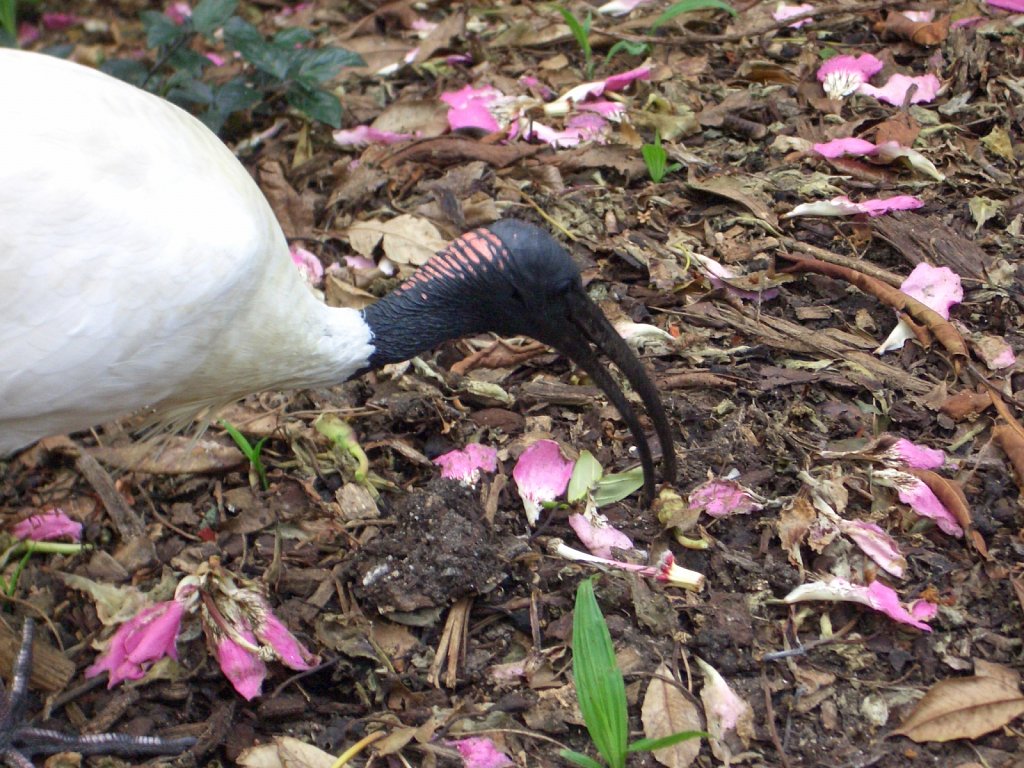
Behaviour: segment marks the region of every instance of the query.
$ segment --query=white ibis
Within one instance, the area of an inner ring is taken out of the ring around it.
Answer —
[[[195,118],[162,99],[89,68],[41,54],[0,49],[0,401],[0,457],[43,437],[79,430],[145,407],[174,424],[257,391],[330,385],[390,362],[405,360],[448,339],[481,332],[530,336],[559,350],[580,365],[607,394],[635,436],[649,497],[655,488],[652,455],[636,414],[596,352],[612,360],[644,401],[662,446],[664,476],[676,475],[672,433],[656,389],[642,366],[582,288],[579,273],[568,254],[542,230],[516,220],[504,220],[459,237],[392,293],[364,311],[327,307],[312,295],[293,266],[284,235],[261,191],[231,152]]]

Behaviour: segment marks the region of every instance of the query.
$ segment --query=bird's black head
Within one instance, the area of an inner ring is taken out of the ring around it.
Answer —
[[[604,391],[623,416],[634,435],[644,472],[646,494],[653,497],[654,483],[652,454],[635,412],[595,352],[603,353],[620,369],[643,400],[656,429],[662,448],[665,479],[671,482],[676,475],[672,433],[659,396],[646,371],[583,289],[578,269],[564,249],[540,228],[511,218],[465,234],[431,259],[398,289],[365,310],[365,318],[374,336],[370,367],[405,360],[444,341],[475,333],[492,332],[504,335],[527,335],[553,347],[579,364]]]

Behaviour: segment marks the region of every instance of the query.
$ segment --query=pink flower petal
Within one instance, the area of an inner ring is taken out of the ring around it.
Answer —
[[[947,267],[936,267],[921,261],[899,287],[902,292],[920,301],[947,320],[949,318],[950,308],[963,300],[964,295],[961,281],[958,275]]]
[[[588,517],[582,514],[575,513],[570,516],[568,521],[579,539],[590,552],[600,557],[608,558],[612,557],[611,547],[622,550],[630,550],[635,546],[630,538],[610,524],[604,516],[596,512],[593,517]]]
[[[869,199],[859,204],[864,213],[871,217],[878,216],[896,210],[911,210],[922,207],[925,203],[917,197],[906,195],[899,195],[884,199]]]
[[[731,731],[736,730],[743,720],[752,721],[753,713],[749,704],[734,692],[719,672],[697,656],[696,661],[706,681],[701,693],[701,699],[704,704],[710,734],[713,739],[722,740]]]
[[[913,87],[917,88],[909,99],[911,104],[930,102],[934,100],[940,88],[941,84],[936,76],[931,74],[913,77],[897,73],[893,75],[883,87],[879,88],[866,83],[859,86],[858,92],[876,98],[881,101],[897,106],[902,106],[906,100],[908,91]]]
[[[901,623],[908,624],[929,633],[931,629],[922,619],[927,615],[927,609],[919,607],[915,616],[900,602],[896,592],[877,580],[867,587],[853,584],[839,577],[834,577],[826,581],[813,582],[796,587],[783,600],[787,603],[822,600],[829,601],[842,601],[859,603],[880,612]]]
[[[155,603],[120,626],[110,640],[107,649],[85,672],[86,677],[94,677],[105,671],[109,672],[108,689],[124,680],[136,680],[142,678],[149,667],[158,660],[168,656],[173,659],[177,659],[176,639],[185,610],[184,604],[176,600]]]
[[[843,216],[865,214],[872,217],[881,215],[892,210],[905,210],[918,208],[924,205],[923,201],[915,197],[903,195],[885,199],[874,199],[865,201],[861,203],[854,203],[845,196],[838,196],[828,201],[800,204],[785,214],[785,218],[801,216]]]
[[[885,65],[873,55],[866,53],[856,57],[848,55],[836,56],[826,61],[819,69],[817,73],[817,79],[821,82],[826,93],[830,98],[837,99],[854,93]]]
[[[843,521],[839,523],[840,529],[856,543],[859,548],[881,567],[889,573],[898,578],[902,578],[907,565],[906,559],[902,554],[895,540],[881,528],[875,524],[863,521]]]
[[[945,533],[957,537],[963,537],[964,532],[954,516],[942,503],[926,483],[913,475],[893,469],[882,469],[875,472],[874,477],[877,482],[895,488],[901,501],[909,506],[918,515],[934,519],[939,528]]]
[[[504,94],[489,85],[477,88],[468,85],[458,91],[441,93],[441,100],[449,105],[448,118],[451,131],[468,128],[482,130],[489,133],[497,131],[501,128],[491,109],[505,99]]]
[[[174,2],[165,9],[164,14],[174,23],[178,25],[182,24],[191,17],[192,10],[187,2]]]
[[[867,588],[872,608],[885,614],[896,621],[913,626],[924,631],[931,631],[930,626],[917,618],[902,604],[896,591],[879,581],[874,581]]]
[[[290,254],[293,262],[299,270],[307,284],[314,286],[319,285],[322,280],[324,273],[324,269],[322,264],[314,254],[298,245],[290,245]]]
[[[691,509],[703,511],[713,517],[723,517],[735,514],[748,514],[763,509],[763,505],[756,501],[754,495],[750,490],[731,480],[711,480],[695,488],[689,495],[688,502]]]
[[[44,12],[41,18],[44,29],[52,31],[61,31],[77,25],[81,23],[82,19],[76,15],[71,13],[53,12]]]
[[[83,527],[82,523],[71,519],[61,509],[53,509],[38,515],[31,516],[17,523],[12,529],[12,535],[16,538],[37,541],[46,541],[66,537],[76,542],[80,541]]]
[[[994,7],[1018,13],[1024,13],[1024,0],[985,0],[986,3]]]
[[[271,648],[278,659],[286,666],[295,670],[307,670],[319,663],[319,658],[306,649],[285,626],[275,614],[269,612],[265,617],[262,624],[258,626],[255,633],[261,643]]]
[[[909,467],[919,469],[934,469],[944,466],[946,459],[945,451],[918,445],[904,438],[899,438],[887,449],[879,455],[882,460],[896,467]]]
[[[249,701],[260,694],[263,681],[266,675],[266,665],[255,654],[244,648],[226,635],[222,635],[216,645],[215,654],[222,671],[239,694]],[[255,645],[256,640],[252,633],[243,631],[242,636]]]
[[[935,19],[935,9],[928,9],[926,10],[903,10],[899,12],[908,19],[914,22],[921,23],[929,23]]]
[[[645,80],[650,78],[651,67],[642,66],[631,70],[611,76],[605,80],[585,83],[574,87],[557,99],[556,103],[566,104],[583,102],[592,97],[597,97],[608,91],[617,91],[621,90],[634,81],[640,79]]]
[[[462,740],[447,742],[456,748],[464,762],[464,768],[507,768],[514,765],[510,759],[498,749],[492,740],[486,737],[469,737]]]
[[[807,3],[798,5],[793,5],[783,2],[779,2],[772,14],[773,19],[777,21],[782,21],[814,10],[815,6]],[[813,18],[808,17],[799,21],[789,24],[789,28],[798,28],[812,22]]]
[[[871,156],[877,151],[876,145],[863,139],[849,137],[845,138],[835,139],[825,143],[818,143],[813,145],[814,151],[826,158],[834,159],[845,155],[862,156]]]
[[[497,454],[494,448],[475,443],[470,443],[462,450],[454,450],[435,458],[433,462],[442,468],[442,477],[459,481],[462,485],[473,486],[479,479],[481,470],[493,473],[497,467]]]
[[[528,522],[532,525],[537,522],[541,503],[551,501],[565,492],[572,474],[574,463],[563,458],[558,443],[551,440],[538,440],[526,449],[519,458],[513,471],[519,494],[524,504]]]

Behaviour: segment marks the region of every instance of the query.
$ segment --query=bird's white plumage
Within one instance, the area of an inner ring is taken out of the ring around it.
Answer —
[[[204,125],[170,103],[88,68],[42,55],[0,49],[0,330],[0,456],[41,437],[81,429],[145,406],[177,419],[263,389],[322,385],[344,380],[364,365],[372,352],[370,332],[358,311],[327,308],[311,294],[291,263],[285,238],[260,190],[230,152]]]

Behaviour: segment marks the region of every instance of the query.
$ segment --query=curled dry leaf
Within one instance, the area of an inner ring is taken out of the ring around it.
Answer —
[[[1017,686],[1011,685],[1003,678],[995,676],[976,676],[939,681],[931,688],[909,716],[894,733],[918,742],[932,741],[943,742],[964,738],[971,739],[1005,726],[1024,713],[1024,699]]]
[[[925,326],[933,333],[938,341],[954,358],[957,370],[962,361],[968,359],[968,350],[964,340],[952,324],[935,311],[897,289],[863,273],[843,266],[814,259],[779,253],[785,258],[794,262],[786,271],[811,272],[846,281],[898,311],[907,313],[912,319]]]
[[[641,711],[645,738],[660,739],[683,731],[700,731],[703,727],[699,710],[695,702],[683,693],[679,686],[665,681],[672,679],[672,675],[667,665],[662,663],[656,671],[646,691]],[[701,739],[690,739],[668,747],[653,751],[653,755],[658,762],[669,768],[681,768],[692,765],[700,751]]]
[[[1002,424],[993,428],[992,432],[995,439],[1006,454],[1014,468],[1019,488],[1024,488],[1024,438],[1019,431],[1008,425]]]

